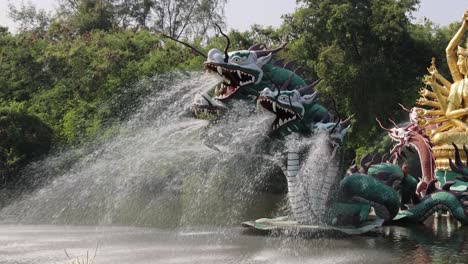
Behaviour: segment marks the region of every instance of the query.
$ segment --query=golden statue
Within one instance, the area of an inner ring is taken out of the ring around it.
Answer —
[[[468,48],[463,48],[458,45],[468,27],[468,11],[465,11],[460,29],[456,33],[446,48],[446,54],[448,66],[454,83],[451,83],[438,72],[435,65],[435,59],[432,60],[432,65],[427,71],[431,74],[424,77],[424,83],[431,86],[432,92],[423,87],[419,93],[423,96],[416,102],[420,105],[433,108],[429,110],[425,109],[418,109],[417,112],[420,118],[420,125],[425,126],[426,132],[434,146],[433,150],[436,161],[436,167],[440,174],[441,171],[450,171],[449,158],[454,159],[455,148],[451,145],[455,143],[461,151],[464,144],[468,145]],[[460,151],[460,156],[465,157],[464,152]]]

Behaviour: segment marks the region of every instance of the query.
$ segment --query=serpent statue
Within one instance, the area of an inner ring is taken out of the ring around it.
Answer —
[[[397,143],[390,152],[393,163],[396,163],[402,157],[404,148],[414,148],[417,152],[420,159],[422,178],[417,188],[417,194],[420,195],[425,191],[427,187],[435,178],[434,172],[435,168],[435,160],[431,145],[430,140],[426,134],[425,129],[418,124],[418,119],[417,108],[413,108],[410,110],[399,104],[403,109],[409,113],[409,124],[402,127],[398,126],[394,121],[390,120],[393,123],[394,127],[390,129],[384,127],[380,121],[376,119],[381,128],[387,131],[389,137]]]
[[[304,170],[301,164],[301,152],[293,143],[288,149],[287,165],[284,173],[288,180],[288,197],[292,213],[296,222],[302,224],[341,225],[341,226],[361,224],[369,219],[369,213],[372,206],[377,217],[389,222],[395,221],[422,222],[436,211],[441,210],[449,210],[460,222],[467,223],[467,212],[468,202],[464,202],[468,193],[449,190],[455,182],[447,182],[441,189],[437,189],[433,174],[423,176],[432,179],[423,192],[427,195],[422,200],[417,192],[417,181],[413,176],[408,175],[406,167],[382,160],[381,155],[367,155],[361,160],[360,169],[355,166],[351,167],[343,178],[340,174],[342,145],[348,127],[347,121],[335,123],[326,123],[320,122],[329,118],[322,110],[323,108],[318,102],[317,92],[306,93],[300,90],[273,92],[266,87],[261,93],[258,99],[259,105],[278,116],[271,129],[310,136],[310,132],[320,133],[325,131],[324,144],[330,144],[331,153],[320,153],[326,155],[326,160],[321,159],[322,164],[313,164],[321,169],[315,170]],[[400,140],[400,144],[391,151],[396,156],[401,155],[401,147],[408,145],[412,145],[416,147],[419,153],[425,153],[428,163],[421,166],[433,168],[433,159],[428,148],[428,143],[421,129],[413,122],[403,128],[386,129],[394,139]],[[460,161],[460,157],[456,156],[454,167],[459,173],[468,171]],[[313,149],[305,159],[316,158]],[[292,118],[293,114],[297,114],[299,118]],[[290,120],[285,122],[280,120]]]

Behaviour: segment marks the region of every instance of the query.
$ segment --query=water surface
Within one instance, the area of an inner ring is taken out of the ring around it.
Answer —
[[[90,258],[96,254],[95,263],[172,263],[177,264],[190,263],[318,263],[465,263],[468,256],[468,245],[464,243],[468,235],[468,228],[459,226],[455,223],[443,218],[426,224],[403,227],[395,226],[384,227],[362,236],[332,238],[324,235],[312,237],[293,237],[281,235],[258,235],[240,227],[226,228],[203,228],[163,229],[135,227],[31,225],[0,225],[0,263],[66,263],[79,257],[85,261],[87,253]]]

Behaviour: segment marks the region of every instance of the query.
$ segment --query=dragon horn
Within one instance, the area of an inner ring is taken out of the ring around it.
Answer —
[[[299,92],[301,96],[307,94],[312,94],[314,92],[313,89],[322,79],[323,78],[320,78],[318,79],[314,82],[311,84],[305,87],[299,88],[298,91]]]
[[[461,173],[463,172],[462,169],[461,171],[459,167],[454,164],[451,158],[449,158],[449,165],[452,171],[457,173]]]
[[[332,129],[331,128],[330,135],[333,134],[333,133],[340,123],[341,118],[336,106],[336,102],[334,98],[332,97],[330,97],[333,103],[333,106],[336,113],[338,117],[338,120]]]
[[[404,110],[408,112],[409,113],[413,112],[409,109],[405,107],[400,103],[398,105]]]
[[[452,143],[452,144],[455,149],[455,163],[457,167],[462,168],[464,166],[461,160],[459,150],[457,146],[455,145],[457,144]]]
[[[295,74],[300,75],[306,71],[307,69],[303,67],[299,66],[300,67],[297,67],[294,71]]]
[[[288,79],[282,86],[280,89],[281,90],[289,90],[287,89],[291,82],[294,75],[295,74],[291,74]]]
[[[161,32],[158,32],[160,35],[164,37],[172,40],[181,44],[185,45],[185,46],[190,48],[194,51],[199,55],[205,57],[203,58],[207,58],[207,55],[206,55],[202,52],[197,49],[189,44],[172,37]]]
[[[350,123],[353,116],[354,118],[354,115],[352,115],[350,116],[344,120],[340,121],[340,125],[343,127],[347,127]]]
[[[283,65],[284,59],[280,59],[276,60],[274,63],[273,61],[273,66],[280,67],[284,66]]]
[[[279,47],[275,49],[271,50],[255,50],[254,52],[256,53],[257,57],[261,57],[269,55],[271,53],[275,54],[276,53],[283,49],[287,44],[288,43],[285,43],[283,44]]]
[[[262,46],[261,44],[255,44],[251,46],[251,48],[250,46],[248,50],[251,51],[253,51],[260,50]]]
[[[285,63],[284,68],[288,70],[293,70],[293,69],[295,65],[295,61],[293,60],[291,61],[289,61]]]
[[[382,157],[382,162],[389,162],[389,160],[388,153],[385,153]]]
[[[399,127],[396,123],[396,122],[389,118],[388,120],[397,128],[399,128]]]
[[[465,153],[466,161],[465,165],[466,164],[468,167],[468,151],[464,143],[463,145],[463,149]]]
[[[376,120],[381,128],[388,132],[391,132],[391,129],[385,128],[382,124],[378,118],[376,118]]]
[[[372,158],[372,153],[368,153],[362,158],[361,158],[360,162],[361,168],[366,175],[368,170],[368,169],[370,165]]]
[[[380,153],[376,152],[375,152],[371,159],[371,163],[370,164],[372,165],[377,164],[381,162],[382,156]]]
[[[426,189],[426,195],[429,195],[437,190],[436,186],[437,180],[432,180],[429,184]]]
[[[227,63],[228,63],[228,58],[229,58],[228,54],[228,50],[231,42],[230,41],[229,37],[222,31],[221,27],[217,24],[214,25],[219,29],[219,30],[222,35],[226,38],[227,42],[227,44],[224,52],[225,54],[224,62]]]

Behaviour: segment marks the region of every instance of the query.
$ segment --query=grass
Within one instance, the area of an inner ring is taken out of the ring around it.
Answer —
[[[65,248],[64,251],[69,260],[66,264],[95,264],[95,261],[97,253],[98,246],[96,245],[95,251],[93,256],[91,256],[89,255],[89,251],[86,252],[86,256],[84,257],[71,257],[66,250]]]

